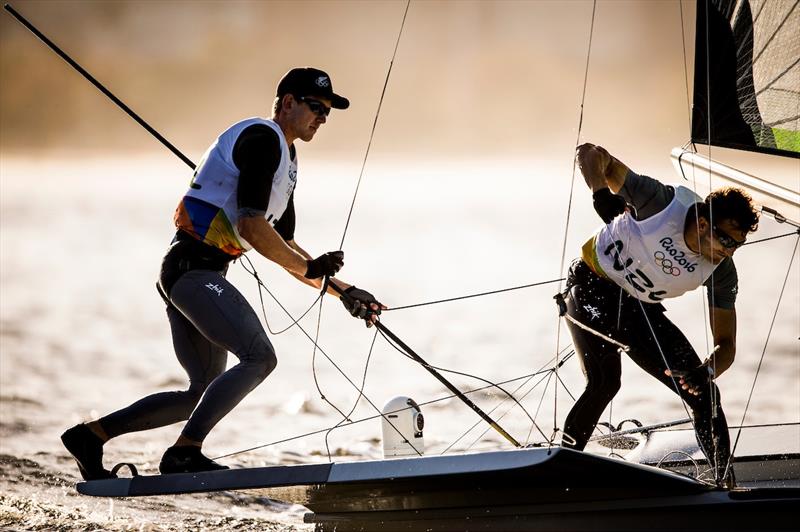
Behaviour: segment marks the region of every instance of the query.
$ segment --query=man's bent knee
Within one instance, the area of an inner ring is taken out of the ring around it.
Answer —
[[[594,400],[599,401],[609,402],[614,398],[621,388],[621,378],[607,378],[600,382],[596,381],[590,381],[587,385],[586,391]]]
[[[247,354],[240,356],[240,359],[253,367],[257,372],[261,380],[265,379],[277,366],[277,357],[271,344],[265,335],[255,339],[249,349]]]

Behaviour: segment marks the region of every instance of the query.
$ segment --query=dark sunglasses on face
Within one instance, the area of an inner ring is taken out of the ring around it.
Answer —
[[[717,239],[723,247],[730,249],[734,249],[739,247],[745,244],[745,240],[739,241],[722,231],[716,226],[712,226],[713,231],[716,235]]]
[[[322,102],[318,100],[308,97],[303,96],[298,98],[298,100],[306,104],[313,113],[320,117],[329,115],[331,108],[327,106]]]

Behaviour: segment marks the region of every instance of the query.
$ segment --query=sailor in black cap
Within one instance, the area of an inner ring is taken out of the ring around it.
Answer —
[[[303,283],[321,289],[324,277],[335,275],[343,265],[343,251],[332,251],[314,258],[295,241],[294,189],[297,179],[296,140],[311,141],[321,126],[325,124],[331,109],[347,109],[350,101],[334,92],[330,76],[322,70],[307,67],[291,69],[278,83],[272,118],[247,118],[227,128],[208,148],[195,172],[190,186],[177,208],[174,217],[177,232],[163,260],[157,287],[166,304],[176,355],[190,377],[188,390],[155,393],[100,419],[71,428],[62,435],[63,444],[75,458],[85,480],[115,476],[103,467],[102,456],[104,442],[121,434],[150,429],[188,420],[177,442],[165,452],[159,467],[161,473],[195,472],[228,468],[205,457],[201,452],[202,443],[212,428],[275,369],[277,359],[271,343],[253,308],[225,277],[229,263],[251,249],[281,266]],[[338,280],[331,280],[350,297],[342,299],[348,311],[371,326],[384,306],[370,293]],[[226,371],[227,351],[239,358],[239,363]]]

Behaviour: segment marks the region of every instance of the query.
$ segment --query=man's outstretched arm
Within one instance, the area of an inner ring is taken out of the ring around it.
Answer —
[[[240,234],[259,254],[283,267],[295,276],[304,276],[310,279],[314,279],[329,275],[334,275],[343,266],[343,252],[330,252],[315,259],[311,260],[289,245],[262,216],[248,216],[239,219],[238,228]]]
[[[594,192],[603,188],[610,188],[612,192],[617,193],[623,186],[629,169],[626,165],[614,157],[606,150],[600,146],[589,143],[585,143],[577,148],[576,160],[588,187]]]
[[[345,306],[354,317],[364,317],[368,327],[375,323],[381,310],[385,310],[387,307],[378,301],[371,293],[357,288],[339,279],[330,279],[330,285],[335,284],[342,291],[349,295],[352,300],[350,306],[345,301]],[[322,285],[322,279],[308,279],[295,273],[290,270],[286,270],[291,274],[304,283],[319,289]],[[310,254],[303,249],[296,241],[291,240],[286,243],[298,253],[311,260]],[[344,303],[345,300],[340,297],[340,293],[329,286],[326,293],[339,297]]]

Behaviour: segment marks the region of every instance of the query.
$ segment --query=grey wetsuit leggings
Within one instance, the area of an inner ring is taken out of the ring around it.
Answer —
[[[188,374],[190,382],[187,390],[155,393],[98,420],[110,438],[126,433],[150,429],[188,420],[182,435],[192,440],[202,442],[214,426],[274,370],[277,362],[273,348],[254,310],[236,288],[226,280],[221,272],[209,270],[192,270],[182,275],[170,290],[167,308],[175,352],[180,363]],[[240,359],[238,364],[225,371],[228,351]]]

